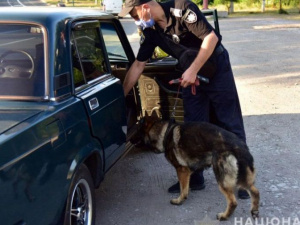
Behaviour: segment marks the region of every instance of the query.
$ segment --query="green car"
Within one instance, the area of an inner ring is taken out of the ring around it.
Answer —
[[[120,79],[113,76],[109,62],[109,50],[113,36],[122,25],[113,16],[96,11],[77,10],[57,8],[5,8],[0,15],[0,191],[0,223],[4,225],[21,224],[91,224],[95,217],[94,188],[99,186],[105,174],[126,151],[127,120],[124,94]],[[131,50],[114,57],[128,62],[127,57],[135,58]]]
[[[122,25],[118,19],[111,15],[93,9],[53,8],[6,7],[1,9],[0,18],[0,209],[0,225],[82,224],[86,225],[95,224],[95,210],[94,189],[99,186],[106,173],[131,147],[126,141],[135,131],[136,122],[146,111],[150,113],[155,111],[166,119],[170,118],[177,95],[177,86],[170,86],[167,82],[181,76],[181,72],[177,69],[177,60],[170,57],[154,57],[147,64],[145,70],[138,83],[125,99],[123,91],[122,82],[135,57]],[[175,118],[182,122],[183,112],[181,98],[177,104]]]

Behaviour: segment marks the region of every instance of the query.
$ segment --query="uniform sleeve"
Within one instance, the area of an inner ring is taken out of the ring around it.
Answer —
[[[196,36],[202,40],[209,34],[210,34],[212,30],[215,30],[213,28],[206,19],[204,15],[202,14],[197,5],[191,2],[186,2],[185,7],[185,11],[182,18],[182,24],[191,32]]]
[[[155,43],[155,37],[152,37],[153,29],[151,28],[146,28],[143,32],[141,36],[140,43],[140,47],[137,56],[137,60],[143,62],[148,60],[152,55],[156,46],[157,46]]]

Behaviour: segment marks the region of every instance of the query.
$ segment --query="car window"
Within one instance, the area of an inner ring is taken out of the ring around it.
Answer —
[[[124,49],[122,45],[118,35],[113,24],[111,23],[105,22],[101,22],[101,30],[105,44],[107,51],[108,57],[110,62],[117,62],[124,61],[128,62],[128,58],[127,57]]]
[[[102,52],[103,46],[102,48],[99,32],[99,27],[92,27],[87,26],[86,28],[82,28],[78,30],[72,30],[71,46],[73,67],[73,72],[75,87],[78,87],[85,84],[89,83],[107,73],[107,67],[103,51]]]
[[[44,36],[42,28],[34,25],[16,24],[6,24],[4,25],[0,24],[0,98],[4,99],[9,98],[19,99],[31,97],[43,97],[45,94],[45,87],[44,54]]]

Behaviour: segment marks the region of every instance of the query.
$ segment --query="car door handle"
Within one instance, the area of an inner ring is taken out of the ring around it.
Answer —
[[[92,110],[93,110],[99,107],[99,103],[97,98],[96,97],[91,99],[88,101],[91,111]]]

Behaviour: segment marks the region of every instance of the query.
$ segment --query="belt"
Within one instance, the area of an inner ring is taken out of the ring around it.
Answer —
[[[222,52],[223,54],[223,52],[225,49],[221,43],[217,48],[216,47],[213,53],[214,56],[216,57],[220,55]]]

